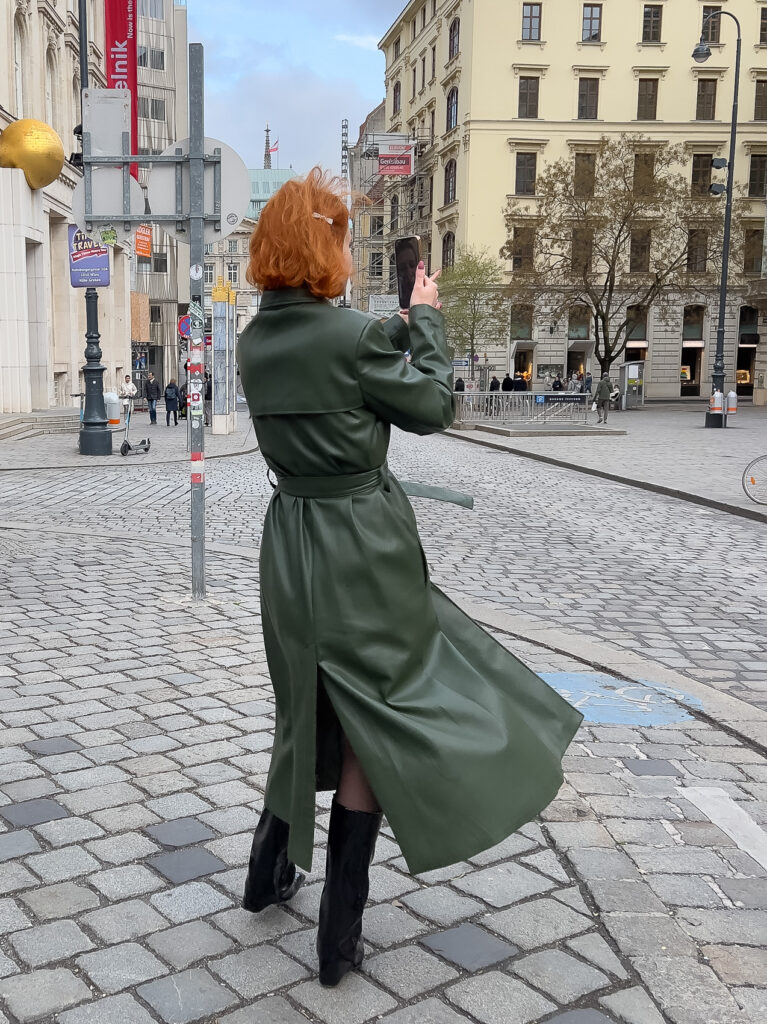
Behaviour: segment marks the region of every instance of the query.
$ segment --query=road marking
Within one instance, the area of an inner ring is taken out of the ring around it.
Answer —
[[[739,804],[735,802],[725,791],[719,788],[690,787],[688,788],[678,787],[677,792],[696,806],[718,827],[736,842],[737,846],[760,864],[763,868],[767,869],[767,835]]]

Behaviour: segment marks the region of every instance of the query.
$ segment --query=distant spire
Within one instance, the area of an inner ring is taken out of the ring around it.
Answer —
[[[270,130],[267,122],[265,132],[264,169],[271,169],[271,157]]]

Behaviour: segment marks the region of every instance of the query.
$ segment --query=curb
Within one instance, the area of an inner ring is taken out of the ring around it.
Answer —
[[[767,755],[767,713],[737,698],[629,651],[614,648],[604,641],[593,639],[531,615],[508,612],[496,605],[470,599],[444,586],[445,593],[465,612],[486,628],[499,630],[511,636],[583,662],[594,669],[609,672],[635,683],[655,689],[698,717],[703,717],[760,753]],[[92,538],[94,532],[86,528],[43,525],[31,522],[0,519],[0,530],[14,530]],[[220,542],[209,542],[206,547],[209,552],[257,561],[261,548]],[[172,547],[189,546],[189,538],[170,534],[159,534],[145,538],[145,543]],[[135,535],[124,531],[100,531],[99,539],[135,543]]]
[[[581,465],[576,465],[565,460],[528,451],[508,445],[467,436],[448,428],[443,435],[463,441],[557,467],[592,476],[681,500],[762,523],[767,523],[767,512],[737,506],[700,495],[653,483]]]
[[[86,463],[66,464],[58,466],[34,466],[0,467],[0,474],[9,473],[38,472],[54,472],[76,470],[98,470],[129,469],[135,466],[144,467],[188,464],[190,460],[188,453],[186,458],[151,461],[137,460],[135,463],[126,458],[121,458],[117,461],[108,464],[100,463],[94,465]],[[257,444],[255,447],[212,455],[206,453],[205,458],[206,462],[239,457],[260,452],[260,448]]]

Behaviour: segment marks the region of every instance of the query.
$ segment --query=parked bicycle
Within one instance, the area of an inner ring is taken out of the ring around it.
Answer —
[[[767,505],[767,456],[760,456],[749,464],[744,471],[742,481],[743,488],[747,496],[756,503]]]

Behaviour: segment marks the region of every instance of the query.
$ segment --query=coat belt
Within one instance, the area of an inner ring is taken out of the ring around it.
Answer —
[[[291,496],[303,498],[341,498],[382,487],[387,490],[391,489],[389,467],[385,464],[371,470],[352,474],[340,474],[329,476],[312,477],[288,476],[278,477],[277,490]],[[449,502],[468,508],[473,508],[473,497],[451,489],[407,481],[397,481],[407,495]]]

